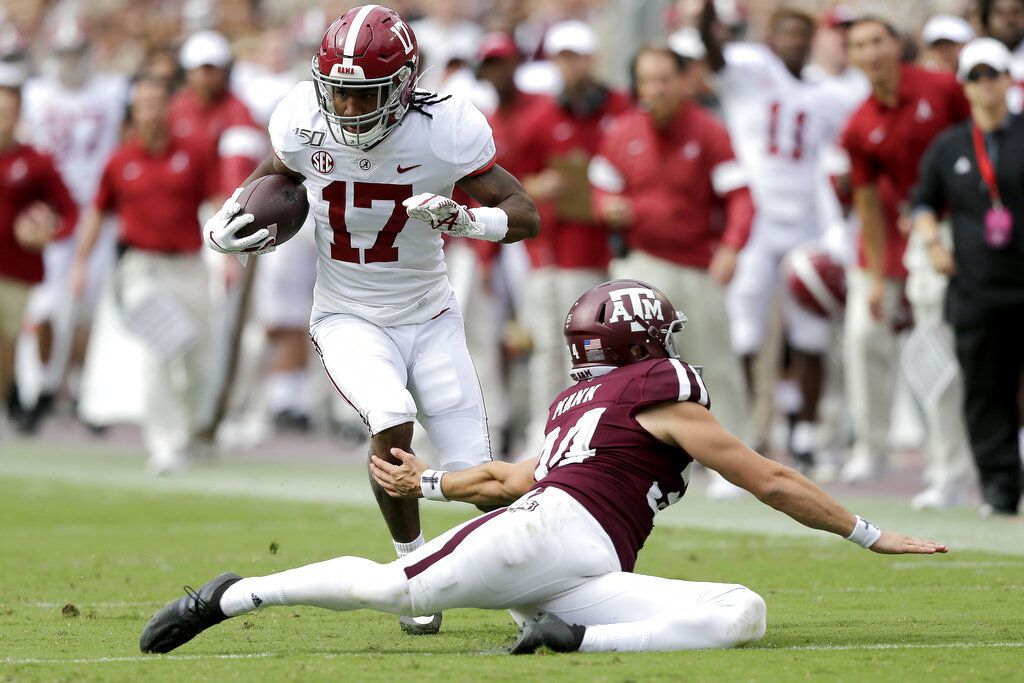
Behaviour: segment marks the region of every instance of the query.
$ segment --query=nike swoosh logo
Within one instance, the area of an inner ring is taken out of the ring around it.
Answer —
[[[423,164],[417,164],[412,166],[404,167],[404,168],[399,164],[397,167],[397,173],[401,174],[419,167]]]

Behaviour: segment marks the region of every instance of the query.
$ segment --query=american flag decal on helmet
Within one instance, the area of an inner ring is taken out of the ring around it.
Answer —
[[[605,356],[600,339],[585,339],[583,342],[583,346],[587,362],[588,361],[598,361],[605,360]]]

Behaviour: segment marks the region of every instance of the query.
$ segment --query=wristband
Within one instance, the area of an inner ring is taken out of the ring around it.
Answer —
[[[508,232],[508,216],[504,210],[496,207],[480,207],[467,210],[473,222],[484,229],[482,234],[472,236],[494,242],[498,242],[505,238]]]
[[[870,548],[880,537],[882,533],[880,529],[875,525],[855,514],[856,523],[854,529],[846,539],[857,544],[866,549]]]
[[[421,476],[420,484],[423,497],[429,500],[446,501],[450,500],[442,493],[441,482],[442,478],[446,471],[426,469]]]

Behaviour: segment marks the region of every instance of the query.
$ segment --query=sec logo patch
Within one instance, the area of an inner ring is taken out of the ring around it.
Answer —
[[[328,174],[333,170],[335,163],[333,158],[330,153],[322,150],[312,153],[311,160],[313,168],[318,172],[322,174]]]

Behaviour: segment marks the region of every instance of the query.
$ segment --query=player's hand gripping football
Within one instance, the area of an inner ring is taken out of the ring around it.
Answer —
[[[456,237],[480,237],[484,235],[485,231],[484,225],[476,221],[471,210],[449,198],[431,193],[421,193],[403,201],[409,217],[428,223],[433,228]]]
[[[241,208],[237,201],[244,188],[237,188],[217,212],[205,224],[203,230],[203,238],[208,247],[220,253],[266,254],[274,250],[275,239],[267,228],[260,229],[249,235],[239,237],[238,232],[253,221],[255,217],[250,213],[240,214]]]
[[[371,455],[371,474],[376,482],[392,497],[401,498],[419,498],[422,494],[420,480],[423,473],[427,468],[426,462],[399,448],[393,448],[390,453],[401,462],[398,464],[390,463],[375,455]]]

